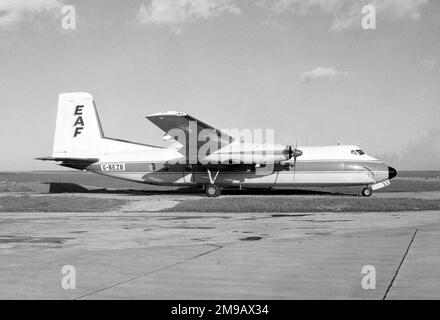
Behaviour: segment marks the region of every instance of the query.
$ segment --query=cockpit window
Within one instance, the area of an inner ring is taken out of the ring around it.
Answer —
[[[363,150],[359,149],[357,150],[353,150],[352,149],[351,154],[356,155],[364,155],[365,153]]]

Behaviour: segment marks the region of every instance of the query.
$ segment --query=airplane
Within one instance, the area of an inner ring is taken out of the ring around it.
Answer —
[[[365,153],[361,148],[351,145],[319,146],[313,147],[305,146],[301,147],[276,144],[267,144],[245,141],[236,138],[208,125],[185,113],[172,111],[156,113],[145,117],[166,133],[163,140],[172,141],[172,146],[160,147],[106,137],[101,125],[93,96],[88,93],[77,92],[59,94],[55,135],[52,156],[36,159],[55,162],[62,166],[146,184],[172,186],[201,186],[208,197],[218,197],[223,189],[235,187],[239,188],[312,187],[356,186],[363,187],[359,195],[370,197],[374,191],[390,185],[390,180],[397,176],[397,171],[383,162]],[[208,141],[211,147],[205,147]]]

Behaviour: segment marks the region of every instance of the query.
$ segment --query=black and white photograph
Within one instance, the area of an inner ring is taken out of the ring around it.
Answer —
[[[124,300],[163,301],[154,307],[167,319],[270,317],[280,311],[273,302],[311,300],[440,300],[440,0],[0,0],[0,300]]]

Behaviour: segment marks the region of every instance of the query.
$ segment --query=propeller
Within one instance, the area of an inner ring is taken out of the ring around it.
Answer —
[[[297,148],[297,141],[295,141],[295,145],[294,149],[290,144],[289,149],[289,159],[294,158],[294,165],[293,163],[294,169],[294,177],[296,174],[296,166],[297,158],[303,154],[303,152]]]

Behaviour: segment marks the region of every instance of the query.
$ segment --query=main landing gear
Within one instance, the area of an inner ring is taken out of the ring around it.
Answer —
[[[205,187],[205,192],[208,197],[217,197],[221,194],[221,190],[220,186],[214,184],[210,184]]]
[[[367,187],[365,188],[361,191],[361,195],[364,197],[371,197],[371,196],[373,193],[373,191],[371,187]]]
[[[210,183],[210,184],[205,186],[205,192],[208,197],[218,197],[221,193],[221,188],[219,185],[215,184],[215,182],[219,174],[219,170],[218,169],[217,173],[213,176],[210,170],[209,169],[207,170]]]

